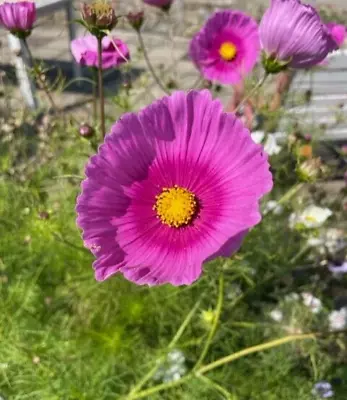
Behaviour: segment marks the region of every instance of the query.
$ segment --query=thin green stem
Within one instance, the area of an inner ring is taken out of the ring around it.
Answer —
[[[177,332],[171,341],[168,346],[168,349],[172,349],[177,343],[183,334],[188,325],[195,314],[199,307],[201,302],[201,298],[200,297],[194,306],[187,315]]]
[[[173,348],[174,348],[177,343],[183,334],[188,325],[199,307],[202,299],[199,299],[194,306],[187,315],[173,338],[169,344],[164,356],[160,357],[156,360],[156,364],[152,368],[133,388],[127,398],[127,399],[131,399],[133,395],[139,391],[152,377],[156,372],[165,358],[166,353]]]
[[[51,105],[52,110],[57,115],[59,111],[57,106],[44,79],[43,80],[42,75],[38,69],[37,65],[34,59],[29,46],[26,39],[25,38],[21,40],[23,40],[24,48],[27,54],[30,64],[30,66],[37,81],[39,82],[41,87],[45,93]]]
[[[234,113],[237,113],[246,102],[260,89],[265,82],[268,76],[268,75],[266,72],[264,75],[254,87],[242,100],[238,105],[234,111]]]
[[[224,288],[224,275],[222,270],[219,277],[219,281],[218,298],[213,323],[210,330],[206,341],[203,349],[198,360],[195,365],[194,370],[195,371],[198,369],[204,360],[208,352],[216,332],[220,317],[222,309],[223,302]]]
[[[201,374],[208,372],[216,368],[232,362],[237,359],[241,358],[250,354],[255,353],[286,344],[294,341],[311,339],[312,340],[316,338],[316,334],[312,333],[307,334],[291,335],[286,337],[274,340],[258,345],[247,348],[227,356],[219,359],[211,363],[200,368],[198,372]]]
[[[138,35],[138,39],[148,68],[154,80],[157,84],[166,94],[170,94],[170,92],[165,86],[157,75],[151,63],[143,38],[141,31],[137,31]]]
[[[291,264],[295,264],[310,248],[310,246],[306,244],[306,245],[301,248],[299,252],[292,257],[289,262]]]
[[[146,397],[151,398],[147,396],[149,396],[155,393],[165,390],[167,390],[180,385],[189,380],[192,378],[192,374],[188,374],[175,381],[173,381],[166,383],[160,384],[142,391],[126,397],[127,400],[131,400],[138,399]]]
[[[98,71],[96,68],[92,68],[93,80],[93,117],[94,125],[97,125],[97,117],[98,119],[97,110],[97,103],[98,79]]]
[[[97,37],[98,47],[98,84],[99,92],[100,120],[100,124],[102,136],[102,140],[104,138],[106,133],[105,124],[105,104],[104,93],[103,78],[102,57],[102,37],[98,36],[100,37]]]
[[[124,55],[115,42],[114,38],[109,34],[108,33],[108,37],[118,53],[123,59],[126,63],[129,63],[129,59]]]
[[[302,183],[298,183],[292,187],[278,200],[278,204],[283,204],[288,201],[295,195],[300,191],[304,184]]]
[[[146,397],[155,393],[173,388],[186,382],[195,377],[199,378],[201,375],[214,369],[232,362],[235,360],[246,356],[255,353],[283,345],[284,344],[300,340],[307,340],[309,339],[314,340],[318,336],[323,334],[321,333],[307,333],[309,334],[292,335],[288,336],[258,345],[247,348],[240,351],[219,359],[198,369],[195,373],[191,372],[179,379],[175,381],[158,385],[135,394],[127,398],[127,400],[132,400]]]
[[[205,383],[212,388],[213,388],[224,396],[226,400],[234,400],[234,396],[223,387],[214,381],[209,378],[202,375],[197,375],[197,378],[204,382]]]

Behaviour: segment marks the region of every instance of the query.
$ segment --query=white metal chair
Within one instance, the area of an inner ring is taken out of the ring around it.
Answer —
[[[21,40],[11,34],[8,34],[8,43],[13,55],[13,60],[21,92],[25,100],[25,102],[30,108],[35,109],[38,107],[35,84],[29,75],[28,72],[29,61]],[[76,29],[74,21],[75,17],[75,12],[72,0],[36,0],[37,15],[38,17],[50,14],[56,11],[63,9],[65,10],[68,23],[69,39],[71,42],[76,36]],[[75,78],[81,77],[81,69],[79,65],[73,61],[73,73]]]

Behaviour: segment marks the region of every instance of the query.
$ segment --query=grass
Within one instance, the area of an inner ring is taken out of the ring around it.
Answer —
[[[87,141],[75,137],[70,127],[53,126],[47,137],[37,139],[45,144],[40,147],[35,138],[19,145],[20,149],[36,146],[54,155],[34,169],[29,169],[24,156],[14,157],[15,141],[7,143],[2,152],[0,191],[0,303],[0,394],[4,399],[57,400],[120,400],[153,366],[159,357],[165,357],[165,351],[184,319],[200,298],[201,304],[175,347],[184,352],[186,368],[191,369],[199,358],[211,324],[203,312],[214,310],[217,302],[218,276],[224,261],[218,260],[207,265],[202,278],[191,287],[177,288],[168,286],[149,288],[136,286],[117,276],[101,284],[94,280],[92,268],[93,257],[83,246],[75,221],[75,199],[79,191],[79,176],[91,150]],[[281,216],[266,215],[261,224],[251,231],[241,251],[225,265],[224,299],[219,326],[203,365],[251,346],[288,335],[292,329],[307,332],[327,329],[327,314],[333,307],[332,292],[342,284],[323,273],[318,282],[312,279],[318,272],[302,272],[302,267],[314,267],[316,262],[309,253],[301,252],[305,239],[305,232],[290,231],[286,227],[291,204]],[[336,400],[344,400],[347,388],[346,341],[342,334],[316,340],[291,343],[242,358],[206,374],[211,381],[194,378],[170,390],[147,396],[151,400],[216,400],[226,398],[234,400],[311,400],[313,384],[320,380],[333,381]],[[278,198],[295,180],[290,153],[272,160],[277,183],[274,193]],[[289,304],[283,300],[286,294],[311,290],[323,300],[324,310],[320,315],[314,315],[300,301]],[[269,319],[269,310],[282,306],[286,316],[281,325]],[[160,382],[149,380],[149,387]],[[11,165],[16,172],[8,174]],[[217,385],[224,387],[224,395]]]

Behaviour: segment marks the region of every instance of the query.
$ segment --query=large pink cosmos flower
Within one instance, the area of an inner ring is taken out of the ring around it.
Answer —
[[[234,84],[240,82],[254,67],[257,61],[260,49],[257,23],[249,16],[239,11],[226,10],[214,13],[207,21],[203,27],[193,38],[190,44],[190,57],[205,79],[219,82],[223,84]]]
[[[271,6],[265,13],[261,21],[259,28],[260,40],[267,59],[271,61],[275,61],[294,68],[306,68],[314,66],[321,61],[332,51],[337,49],[337,45],[328,29],[322,22],[318,13],[313,7],[301,3],[300,0],[271,0]]]
[[[200,276],[203,263],[218,256],[229,256],[237,250],[248,230],[261,221],[258,200],[272,188],[272,178],[266,156],[261,146],[254,143],[249,132],[234,114],[223,112],[220,101],[212,99],[208,90],[185,93],[180,91],[155,102],[138,113],[126,113],[113,127],[96,155],[91,158],[86,168],[87,179],[82,182],[82,192],[77,201],[78,224],[83,230],[84,243],[97,258],[94,264],[96,280],[103,280],[118,272],[122,273],[127,279],[136,283],[154,285],[169,283],[174,285],[191,284]]]
[[[89,34],[80,38],[74,39],[71,43],[71,51],[77,63],[90,67],[98,67],[97,40],[95,36]],[[112,41],[110,37],[106,36],[102,40],[102,68],[107,69],[115,67],[125,62],[124,58],[129,59],[129,50],[126,44],[119,39],[115,38]],[[116,44],[117,48],[113,45]]]
[[[0,25],[2,25],[8,30],[12,33],[18,35],[16,36],[25,37],[29,35],[33,27],[33,25],[36,19],[36,6],[34,2],[28,1],[21,1],[17,2],[5,2],[2,4],[0,4]]]

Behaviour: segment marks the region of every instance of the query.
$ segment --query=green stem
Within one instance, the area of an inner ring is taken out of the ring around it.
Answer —
[[[295,264],[310,248],[310,246],[308,245],[306,245],[302,247],[299,252],[290,259],[289,263],[291,264]]]
[[[234,398],[234,396],[223,387],[207,377],[200,375],[196,376],[205,383],[212,388],[213,388],[220,393],[228,400],[233,400]]]
[[[25,50],[27,53],[28,58],[30,63],[30,66],[36,79],[40,84],[41,87],[45,93],[51,105],[52,111],[53,109],[54,114],[58,114],[59,111],[57,106],[44,79],[43,79],[41,74],[39,70],[37,72],[37,66],[33,57],[29,46],[26,39],[24,37],[23,41]]]
[[[277,347],[290,342],[301,340],[311,339],[311,340],[316,338],[316,334],[312,333],[307,334],[291,335],[286,337],[274,340],[258,345],[247,348],[227,356],[219,359],[211,363],[200,368],[198,372],[201,374],[203,374],[223,365],[230,363],[235,360],[241,358],[250,354],[255,353],[272,348]]]
[[[157,75],[152,65],[148,55],[141,31],[137,31],[138,35],[138,39],[148,68],[154,80],[157,84],[166,94],[170,94],[170,92],[165,86]]]
[[[237,113],[244,104],[260,89],[265,82],[268,76],[268,75],[266,72],[264,75],[254,87],[242,100],[239,104],[234,111],[234,113]]]
[[[223,303],[224,287],[224,276],[223,272],[220,273],[219,282],[218,299],[214,318],[212,326],[209,333],[204,347],[196,364],[194,368],[195,372],[200,366],[204,360],[208,352],[216,332],[220,317]]]
[[[179,328],[177,332],[169,344],[167,350],[164,355],[170,350],[175,347],[175,346],[183,334],[186,328],[190,322],[200,305],[202,299],[199,299],[194,306],[187,315]],[[165,356],[157,358],[156,363],[153,367],[134,387],[131,391],[127,398],[128,399],[132,399],[134,394],[138,392],[152,377],[156,372],[161,364],[165,360]]]
[[[219,359],[198,369],[195,373],[191,372],[179,379],[171,382],[158,385],[135,394],[127,398],[128,400],[132,400],[146,397],[155,393],[165,390],[167,390],[180,385],[188,381],[194,377],[200,378],[201,375],[223,365],[230,363],[235,360],[254,353],[280,346],[284,344],[300,340],[305,340],[309,339],[314,340],[317,336],[322,335],[319,333],[309,333],[307,334],[291,335],[258,345],[247,348],[240,351]]]
[[[278,204],[283,204],[289,200],[295,195],[300,191],[304,184],[302,183],[298,183],[292,187],[278,200]]]
[[[97,38],[98,46],[98,80],[100,111],[100,123],[102,136],[102,140],[104,138],[106,133],[105,124],[105,105],[104,92],[103,79],[102,58],[102,37],[98,36]]]
[[[188,374],[175,381],[171,381],[171,382],[160,384],[132,395],[130,395],[125,399],[130,400],[131,400],[143,398],[152,395],[152,394],[178,386],[187,381],[192,377],[192,374]]]
[[[115,42],[114,38],[109,34],[108,33],[108,37],[116,50],[118,53],[126,63],[129,63],[129,59],[123,54]]]
[[[98,118],[97,111],[97,100],[98,82],[98,69],[96,68],[92,68],[93,80],[93,116],[94,126],[98,125],[97,124],[97,116]]]

